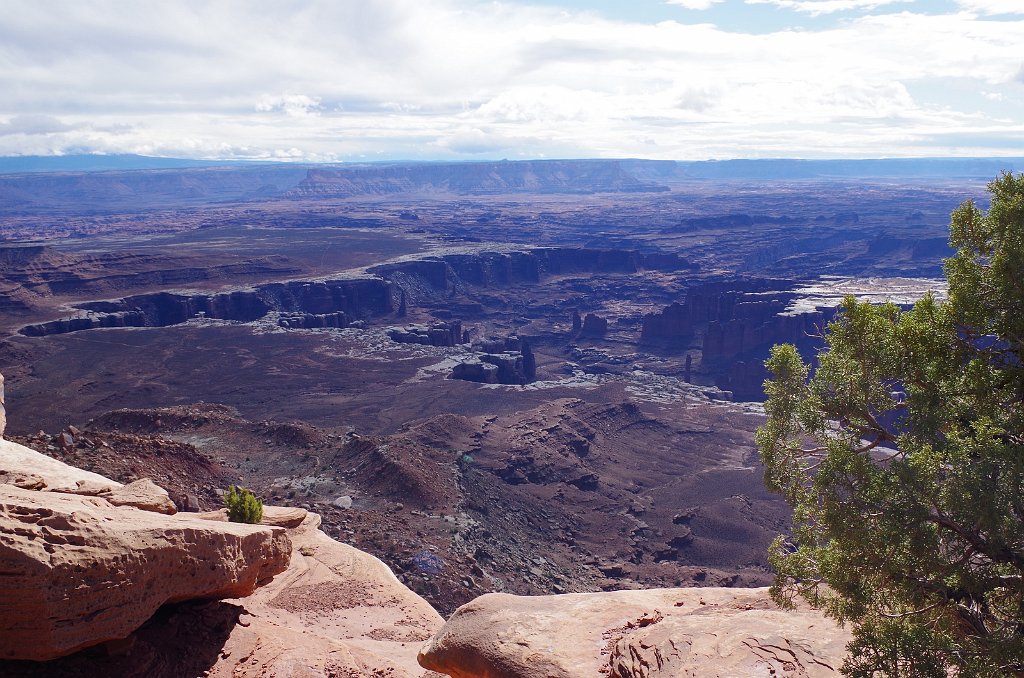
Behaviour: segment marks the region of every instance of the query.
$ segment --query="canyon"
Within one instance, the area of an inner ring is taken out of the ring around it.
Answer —
[[[444,616],[485,594],[570,595],[663,587],[762,587],[772,582],[766,546],[790,525],[787,505],[764,489],[752,435],[762,420],[764,360],[774,343],[793,342],[809,360],[845,295],[906,305],[929,292],[941,296],[949,211],[966,198],[984,204],[984,184],[998,172],[990,162],[826,162],[674,163],[594,160],[411,165],[212,167],[0,174],[0,370],[6,377],[9,439],[122,485],[152,478],[183,513],[216,510],[229,483],[247,486],[270,503],[318,514],[324,534],[377,557]]]

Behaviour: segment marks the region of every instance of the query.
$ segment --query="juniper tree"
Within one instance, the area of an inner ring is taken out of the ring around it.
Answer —
[[[873,305],[848,297],[824,335],[826,346],[813,373],[792,345],[775,346],[767,365],[773,377],[765,383],[767,423],[756,434],[769,488],[782,494],[794,510],[792,535],[776,538],[769,557],[778,574],[771,594],[785,606],[800,596],[853,629],[854,636],[843,672],[851,676],[1024,676],[1024,347],[1024,175],[1006,174],[989,184],[992,204],[986,213],[969,200],[952,212],[949,241],[957,253],[946,262],[947,301],[928,295],[905,312],[893,304]]]
[[[263,512],[262,503],[250,490],[232,485],[224,496],[224,502],[228,512],[228,521],[243,523],[257,524],[262,520]]]

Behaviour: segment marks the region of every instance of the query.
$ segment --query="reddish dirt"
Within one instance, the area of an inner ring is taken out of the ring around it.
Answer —
[[[764,555],[767,544],[786,525],[787,511],[780,501],[764,492],[748,441],[757,418],[720,408],[675,411],[670,419],[626,401],[610,404],[568,398],[505,415],[460,416],[445,413],[413,423],[385,436],[317,428],[300,422],[248,421],[231,407],[209,404],[111,411],[83,425],[70,449],[59,448],[56,436],[36,435],[18,440],[75,465],[126,481],[145,474],[167,488],[180,507],[186,500],[205,510],[218,504],[217,490],[234,483],[250,487],[270,503],[305,507],[322,514],[326,533],[382,558],[409,585],[445,614],[483,592],[497,590],[528,594],[651,586],[702,585],[763,585],[770,580]]]

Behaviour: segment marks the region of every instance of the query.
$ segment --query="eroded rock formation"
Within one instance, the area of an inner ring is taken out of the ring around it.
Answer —
[[[442,626],[443,620],[426,602],[404,587],[381,561],[321,533],[319,516],[298,508],[266,507],[262,526],[227,523],[224,510],[182,518],[112,504],[103,494],[141,498],[165,493],[147,480],[124,485],[68,465],[8,441],[0,441],[0,568],[7,574],[0,586],[0,674],[13,676],[116,675],[302,676],[307,675],[430,677],[416,662],[416,649]],[[106,650],[77,650],[106,642]],[[160,608],[164,604],[188,600],[199,602]]]
[[[476,355],[465,358],[453,367],[450,378],[481,383],[519,385],[530,383],[536,379],[536,359],[526,339],[513,335],[503,338],[482,340],[472,345]]]
[[[247,596],[259,584],[287,568],[291,544],[284,530],[242,524],[217,524],[191,517],[169,516],[137,508],[139,497],[153,495],[149,488],[121,487],[105,478],[74,469],[7,440],[0,442],[0,470],[5,471],[5,484],[0,484],[0,569],[5,573],[0,588],[0,659],[50,660],[101,642],[125,638],[154,614],[162,604],[184,600]],[[110,492],[132,505],[117,506],[99,495]]]
[[[421,666],[459,678],[567,678],[608,675],[618,678],[771,676],[818,677],[838,676],[850,634],[814,610],[781,611],[767,597],[767,589],[694,588],[528,597],[489,593],[460,608],[419,654]]]
[[[793,281],[754,279],[705,284],[688,291],[685,301],[670,304],[659,313],[644,316],[641,337],[642,342],[679,348],[701,347],[701,369],[715,380],[718,387],[732,392],[738,400],[763,400],[762,383],[769,376],[763,364],[772,346],[781,343],[793,343],[808,354],[813,354],[820,344],[817,336],[835,314],[834,308],[790,309],[796,297]]]
[[[391,328],[387,332],[388,336],[395,342],[446,347],[452,347],[463,342],[464,335],[461,321],[454,320],[449,322],[438,322],[427,325],[422,324]]]
[[[341,328],[348,327],[353,321],[350,315],[342,311],[328,313],[301,313],[282,315],[278,320],[278,325],[282,327],[296,329]]]
[[[416,650],[442,626],[443,620],[431,606],[400,583],[384,563],[368,554],[332,539],[319,530],[320,517],[313,513],[297,516],[294,509],[268,508],[264,520],[288,525],[293,548],[289,569],[245,599],[236,602],[246,623],[234,625],[209,673],[213,678],[261,675],[284,676],[326,675],[343,676],[387,676],[395,678],[442,678],[421,669],[416,663]]]
[[[44,336],[104,327],[163,327],[178,324],[198,316],[210,318],[248,322],[261,318],[273,310],[305,316],[323,316],[318,320],[309,320],[312,326],[334,327],[340,321],[392,313],[394,292],[391,283],[376,277],[365,277],[318,281],[292,281],[260,285],[255,288],[215,294],[188,294],[171,292],[137,295],[114,301],[89,302],[77,306],[83,311],[79,316],[30,325],[21,329],[21,333],[30,336]]]
[[[588,313],[583,320],[580,332],[581,336],[596,337],[602,337],[607,333],[608,327],[608,320],[596,314]]]

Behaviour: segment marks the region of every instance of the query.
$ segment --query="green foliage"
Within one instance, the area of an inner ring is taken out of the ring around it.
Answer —
[[[874,306],[848,298],[826,334],[827,346],[813,375],[792,345],[776,346],[766,364],[774,376],[766,384],[768,422],[756,433],[769,488],[782,494],[794,509],[794,533],[776,540],[769,555],[778,575],[771,593],[784,606],[800,595],[836,619],[853,626],[854,640],[843,672],[851,676],[1024,676],[1024,279],[1024,175],[1004,174],[988,186],[993,199],[987,214],[968,201],[951,214],[951,243],[958,253],[945,263],[950,295],[946,303],[927,296],[905,313],[893,305]]]
[[[224,496],[224,502],[228,512],[229,521],[242,523],[257,524],[261,521],[263,514],[263,504],[250,490],[243,488],[237,488],[232,485]]]

